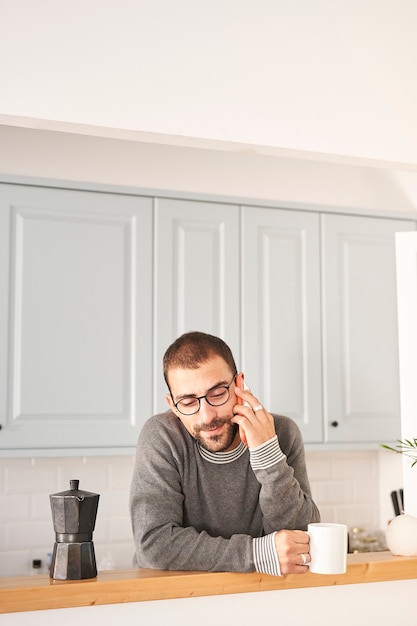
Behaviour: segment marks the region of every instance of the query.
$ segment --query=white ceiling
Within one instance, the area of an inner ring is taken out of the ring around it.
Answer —
[[[207,145],[214,141],[245,149],[280,152],[287,150],[399,164],[408,169],[417,169],[417,36],[417,0],[35,0],[0,0],[0,123],[171,142]]]

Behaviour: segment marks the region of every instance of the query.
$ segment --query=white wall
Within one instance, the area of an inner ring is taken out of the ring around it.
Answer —
[[[415,123],[417,84],[414,78],[417,55],[415,32],[417,6],[414,0],[296,0],[213,0],[206,2],[191,0],[72,0],[2,0],[0,7],[0,79],[2,87],[0,115],[23,116],[58,124],[67,122],[107,128],[240,143],[244,145],[297,150],[416,165],[417,127]]]
[[[284,206],[312,207],[347,210],[360,213],[400,213],[415,216],[417,208],[417,173],[398,169],[328,161],[318,158],[300,158],[260,154],[221,147],[206,149],[93,136],[83,134],[6,126],[0,126],[0,174],[105,185],[117,185],[148,189],[209,194],[237,197],[245,200],[253,198],[258,204],[264,201],[272,201]]]

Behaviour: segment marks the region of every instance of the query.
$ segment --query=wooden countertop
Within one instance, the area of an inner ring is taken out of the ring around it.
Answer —
[[[136,569],[103,571],[98,573],[97,578],[78,581],[57,581],[50,579],[48,575],[22,577],[0,578],[0,613],[6,613],[46,609],[109,604],[240,593],[259,591],[278,590],[412,579],[417,577],[417,557],[402,557],[394,556],[389,552],[349,554],[346,575],[320,575],[310,573],[277,577],[255,573],[233,573],[185,572]]]

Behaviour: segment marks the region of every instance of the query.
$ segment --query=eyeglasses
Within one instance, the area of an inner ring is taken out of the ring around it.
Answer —
[[[208,391],[205,395],[198,397],[191,396],[182,398],[176,403],[174,405],[177,410],[184,415],[190,416],[196,413],[200,410],[201,400],[205,399],[210,406],[220,406],[226,403],[230,397],[230,385],[234,382],[237,372],[235,372],[232,381],[227,385],[220,385]]]

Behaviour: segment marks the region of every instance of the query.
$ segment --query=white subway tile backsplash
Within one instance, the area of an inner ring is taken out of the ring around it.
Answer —
[[[353,485],[349,482],[349,483],[338,481],[329,481],[327,482],[317,483],[314,492],[315,499],[320,503],[336,505],[348,501],[352,500]]]
[[[84,457],[32,459],[0,459],[0,576],[27,575],[33,558],[40,558],[46,563],[47,554],[52,552],[55,537],[48,495],[69,489],[69,479],[80,479],[80,489],[100,494],[96,526],[93,537],[97,562],[97,566],[123,568],[131,568],[134,550],[129,513],[129,492],[134,463],[134,456],[107,456],[103,457]],[[378,452],[361,451],[325,452],[312,451],[305,453],[313,496],[320,510],[323,521],[346,523],[350,526],[359,526],[370,529],[379,528],[380,494],[384,493],[389,499],[389,490],[379,483],[380,469]]]
[[[332,463],[331,456],[325,455],[321,452],[308,452],[306,455],[306,460],[308,473],[311,484],[315,481],[323,480],[327,480],[331,476],[332,468]]]
[[[6,468],[5,483],[5,493],[12,494],[27,494],[44,492],[51,493],[55,491],[57,487],[57,473],[53,467],[45,466],[23,460],[22,464],[14,463]]]
[[[17,576],[28,575],[30,572],[30,567],[31,559],[29,550],[19,551],[8,551],[2,550],[0,560],[1,576]]]
[[[105,492],[100,495],[99,506],[100,515],[110,516],[108,517],[125,515],[129,513],[129,496],[128,489],[122,490],[114,490]]]
[[[30,503],[31,519],[38,520],[43,520],[47,519],[51,521],[52,525],[52,516],[50,503],[49,494],[41,493],[42,494],[36,493],[38,494],[33,494],[30,498]]]
[[[125,516],[123,517],[115,517],[108,520],[109,524],[109,536],[108,538],[110,543],[114,542],[116,543],[120,542],[121,543],[131,541],[132,533],[130,518]]]
[[[7,549],[14,550],[40,548],[54,541],[54,533],[50,523],[46,521],[25,520],[6,525],[6,539]]]
[[[340,523],[344,523],[351,527],[360,527],[366,530],[379,529],[378,516],[377,508],[371,504],[357,504],[349,505],[347,504],[339,506],[335,511],[335,517],[334,521]]]
[[[6,524],[1,522],[0,527],[0,571],[2,571],[2,568],[5,560],[4,553],[5,552],[7,547],[6,544]]]
[[[369,480],[355,481],[353,485],[353,501],[357,503],[367,502],[374,501],[379,501],[379,494],[378,492],[379,488],[377,476],[373,479]]]
[[[29,494],[13,495],[8,495],[0,494],[0,510],[1,512],[0,516],[2,521],[7,522],[12,522],[21,519],[30,519],[31,513],[31,497]]]
[[[132,567],[134,551],[133,542],[129,542],[125,543],[101,544],[95,547],[96,561],[98,570],[113,569],[127,569]]]
[[[114,559],[116,563],[116,567],[125,568],[131,568],[133,563],[134,551],[134,545],[132,540],[128,541],[130,542],[125,543],[117,544],[114,550]]]
[[[319,505],[319,508],[322,522],[330,523],[334,523],[336,521],[334,518],[335,511],[334,506],[330,505]]]
[[[93,535],[93,539],[95,544],[100,544],[101,542],[105,543],[109,543],[109,519],[106,517],[99,514],[98,511],[97,518],[95,529]]]
[[[97,459],[92,459],[92,462],[68,464],[60,467],[60,478],[61,486],[60,490],[66,490],[70,488],[69,484],[71,479],[76,479],[80,480],[79,489],[96,493],[100,493],[108,489],[109,485],[108,474],[108,467],[106,463],[100,464]]]
[[[131,479],[134,467],[134,457],[123,457],[116,459],[109,459],[109,488],[113,490],[123,490],[124,492],[129,491]]]
[[[332,464],[332,477],[341,480],[346,480],[353,481],[357,479],[362,480],[365,478],[367,480],[373,478],[377,479],[378,467],[378,463],[376,453],[371,451],[361,452],[339,452],[333,457]]]

